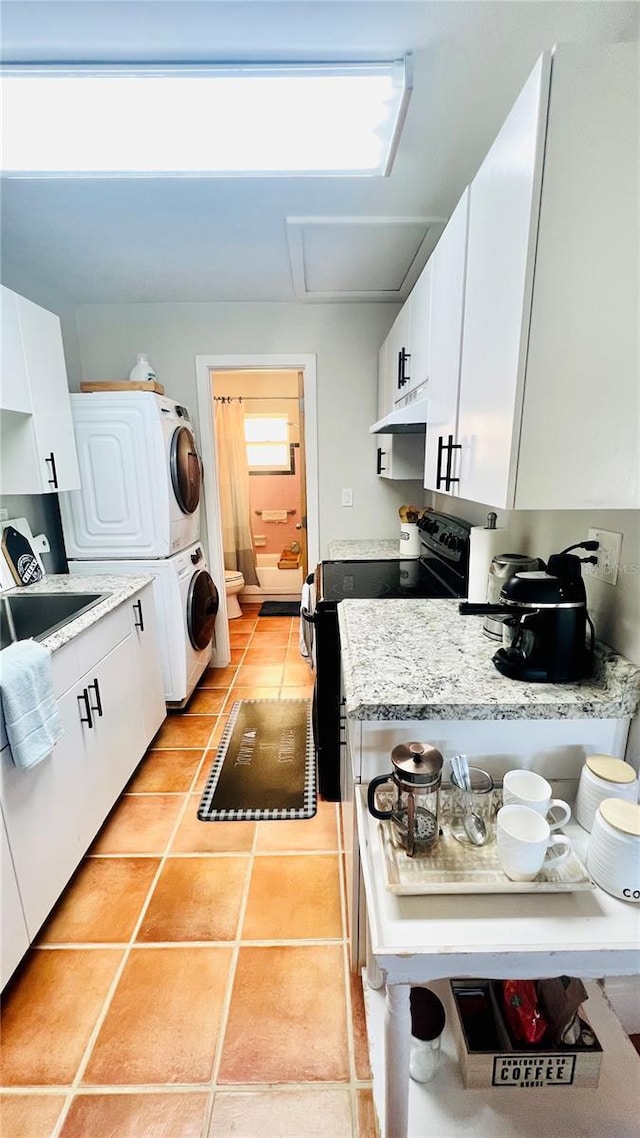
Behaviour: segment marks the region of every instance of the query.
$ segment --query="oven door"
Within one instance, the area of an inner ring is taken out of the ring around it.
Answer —
[[[314,586],[311,592],[313,609],[301,608],[302,620],[313,629],[313,656],[315,671],[312,717],[318,776],[318,791],[326,801],[340,801],[340,655],[337,610],[337,605],[318,601],[317,592],[318,570],[316,570]]]

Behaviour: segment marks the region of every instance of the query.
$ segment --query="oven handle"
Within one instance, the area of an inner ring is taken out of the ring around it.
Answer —
[[[301,606],[300,613],[303,619],[307,622],[315,626],[317,622],[315,613],[312,614],[309,610]]]

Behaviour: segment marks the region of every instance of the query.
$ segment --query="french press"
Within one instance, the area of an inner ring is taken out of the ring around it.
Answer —
[[[435,844],[439,835],[439,794],[442,774],[443,756],[434,746],[418,742],[397,745],[391,753],[392,773],[373,778],[369,784],[367,799],[369,812],[375,817],[382,820],[390,820],[400,843],[411,857]],[[396,799],[391,809],[387,810],[378,809],[375,802],[377,788],[390,781],[396,788]]]

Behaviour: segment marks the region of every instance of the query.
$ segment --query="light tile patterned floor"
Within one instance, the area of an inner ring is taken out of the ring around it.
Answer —
[[[186,711],[168,718],[3,997],[0,1114],[1,1138],[375,1138],[361,983],[349,973],[337,805],[321,802],[314,820],[289,823],[200,823],[195,814],[227,715],[235,698],[312,698],[312,675],[298,651],[298,620],[257,617],[257,609],[246,609],[242,618],[231,622],[232,664],[206,673]]]

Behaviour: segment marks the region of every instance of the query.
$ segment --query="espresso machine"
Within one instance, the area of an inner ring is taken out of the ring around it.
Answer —
[[[574,682],[592,674],[593,663],[594,628],[587,611],[586,593],[581,571],[581,561],[595,562],[595,557],[582,559],[566,550],[550,557],[545,569],[516,572],[503,584],[497,605],[464,603],[459,606],[462,613],[503,617],[503,643],[492,658],[495,667],[503,674],[511,678],[531,682]],[[568,548],[593,548],[597,543],[589,542]]]

